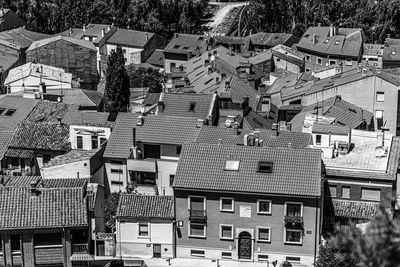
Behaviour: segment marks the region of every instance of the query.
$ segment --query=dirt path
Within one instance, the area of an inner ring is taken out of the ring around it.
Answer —
[[[246,4],[246,2],[237,2],[227,3],[213,2],[209,4],[218,5],[222,6],[221,7],[220,10],[219,8],[212,19],[210,20],[213,20],[206,25],[213,29],[214,29],[223,22],[224,19],[231,9],[242,6]]]

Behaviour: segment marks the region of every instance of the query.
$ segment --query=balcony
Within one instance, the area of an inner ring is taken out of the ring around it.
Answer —
[[[88,244],[87,243],[84,243],[80,244],[73,244],[72,247],[72,254],[88,254],[89,252]]]
[[[48,265],[54,264],[54,265],[58,264],[63,263],[63,249],[62,245],[49,245],[47,246],[35,246],[34,248],[35,262],[37,264],[50,264]]]
[[[285,223],[285,227],[288,228],[293,228],[302,229],[304,225],[303,217],[299,216],[285,216],[285,220],[284,218]]]
[[[207,219],[207,215],[206,210],[197,210],[189,209],[189,220],[194,221],[206,221]]]
[[[156,160],[154,159],[143,159],[139,158],[137,159],[128,159],[127,162],[127,167],[128,171],[129,171],[150,172],[155,173],[157,172],[156,165]]]

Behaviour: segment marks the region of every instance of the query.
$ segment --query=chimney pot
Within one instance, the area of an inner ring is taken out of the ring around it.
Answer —
[[[275,137],[277,137],[279,134],[278,128],[278,124],[277,123],[273,123],[271,128],[272,130],[272,131],[271,135]]]

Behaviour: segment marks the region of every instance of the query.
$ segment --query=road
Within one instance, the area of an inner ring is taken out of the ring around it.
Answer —
[[[210,22],[206,25],[210,27],[213,29],[214,29],[223,22],[223,21],[225,17],[229,12],[229,11],[235,7],[237,7],[242,6],[247,4],[247,2],[211,2],[208,4],[213,5],[219,5],[222,7],[221,8],[217,10],[217,11],[214,15],[211,22]]]

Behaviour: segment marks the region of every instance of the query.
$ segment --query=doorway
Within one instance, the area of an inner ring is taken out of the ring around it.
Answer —
[[[161,244],[153,244],[153,257],[156,258],[161,258]]]
[[[239,259],[244,259],[249,260],[251,259],[252,251],[252,242],[251,235],[247,232],[242,232],[239,234],[238,245],[238,255]]]

